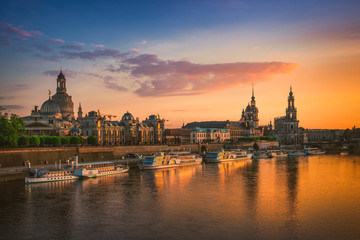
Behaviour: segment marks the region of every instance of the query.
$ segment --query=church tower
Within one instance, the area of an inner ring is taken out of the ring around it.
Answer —
[[[62,118],[69,121],[73,121],[75,119],[74,116],[74,105],[71,96],[67,95],[66,84],[66,79],[63,73],[62,74],[62,69],[60,69],[60,72],[57,78],[57,86],[56,93],[52,98],[56,103],[59,107],[62,115]]]
[[[259,126],[258,112],[258,108],[256,107],[256,103],[254,93],[254,87],[252,84],[252,93],[251,102],[249,103],[248,104],[244,112],[244,109],[243,108],[242,115],[240,121],[241,122],[243,123],[244,127],[248,128],[249,129],[257,129]],[[254,134],[249,134],[249,136],[252,136]]]
[[[297,110],[294,105],[294,98],[292,90],[292,88],[290,85],[290,90],[288,98],[288,106],[286,110],[286,115],[287,119],[291,120],[295,120],[296,122],[297,118]]]
[[[66,93],[66,79],[63,73],[62,72],[62,68],[60,68],[60,72],[57,79],[57,88],[56,92],[59,93],[59,92]]]
[[[297,132],[298,130],[298,125],[299,121],[297,119],[297,109],[295,108],[294,101],[294,96],[292,91],[292,87],[290,85],[290,90],[288,98],[288,106],[286,109],[286,120],[287,124],[286,131],[289,132]]]
[[[78,120],[82,119],[83,115],[81,104],[82,103],[79,103],[78,114]]]

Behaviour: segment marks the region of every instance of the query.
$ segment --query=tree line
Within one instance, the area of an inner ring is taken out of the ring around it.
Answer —
[[[97,145],[99,140],[94,136],[90,136],[86,139],[79,136],[65,136],[61,137],[57,136],[24,136],[25,130],[25,125],[20,117],[14,114],[9,115],[8,113],[3,114],[2,115],[0,111],[0,147],[3,148],[24,147],[53,146],[68,146],[85,145],[83,144],[92,145]]]
[[[28,147],[26,146],[35,147],[42,146],[46,147],[51,146],[49,147],[56,146],[75,146],[88,144],[89,145],[97,145],[98,143],[97,138],[94,136],[90,136],[86,139],[85,139],[80,136],[66,136],[62,137],[54,136],[20,136],[18,139],[18,146],[21,147]]]

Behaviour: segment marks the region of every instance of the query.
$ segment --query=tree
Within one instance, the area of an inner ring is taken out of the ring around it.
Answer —
[[[80,140],[79,137],[75,136],[72,136],[70,139],[70,143],[73,144],[80,144]]]
[[[29,142],[31,146],[39,146],[40,144],[40,138],[37,136],[33,136],[29,137]]]
[[[17,145],[17,140],[20,134],[21,135],[25,130],[25,126],[21,118],[14,114],[11,114],[10,119],[7,113],[3,114],[0,114],[0,147],[16,147]]]
[[[62,137],[60,138],[61,142],[62,145],[66,145],[70,144],[70,138],[68,137]]]
[[[87,138],[87,143],[90,145],[97,145],[98,143],[98,141],[96,137],[92,135]]]

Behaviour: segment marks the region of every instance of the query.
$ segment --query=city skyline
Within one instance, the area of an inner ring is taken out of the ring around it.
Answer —
[[[214,120],[240,120],[242,109],[246,107],[251,98],[251,84],[255,83],[255,96],[261,125],[267,124],[276,117],[284,115],[290,86],[292,85],[301,128],[350,128],[358,123],[360,118],[359,94],[360,86],[358,82],[360,57],[359,44],[359,30],[360,18],[356,12],[360,4],[355,1],[328,1],[292,3],[281,1],[252,2],[228,1],[221,3],[214,1],[171,3],[157,1],[150,3],[139,1],[132,3],[121,3],[102,2],[100,6],[95,2],[77,3],[64,1],[59,4],[36,1],[32,3],[6,1],[0,12],[0,59],[3,76],[0,80],[0,105],[21,116],[28,116],[34,105],[41,105],[48,97],[47,90],[55,91],[57,75],[61,66],[67,79],[67,91],[73,98],[75,113],[80,101],[84,112],[100,109],[102,113],[117,115],[117,120],[128,111],[143,120],[151,114],[159,114],[168,121],[165,127],[170,128],[180,127],[183,122]]]

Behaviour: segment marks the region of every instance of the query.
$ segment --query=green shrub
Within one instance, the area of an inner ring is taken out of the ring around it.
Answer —
[[[98,141],[96,137],[92,135],[88,137],[87,140],[87,144],[92,145],[97,145],[98,143]]]
[[[45,136],[44,139],[44,144],[47,145],[52,145],[52,137],[50,136]]]
[[[68,137],[60,137],[60,140],[62,145],[66,145],[70,144],[70,138]]]
[[[27,136],[20,136],[18,139],[18,145],[21,146],[29,146],[29,137]]]
[[[40,145],[44,145],[45,143],[45,136],[41,136],[39,137],[40,141]]]
[[[79,137],[75,136],[72,136],[70,139],[70,143],[73,144],[80,144],[80,140]]]
[[[39,146],[40,144],[40,138],[37,136],[33,136],[29,137],[29,144],[32,146]]]
[[[53,136],[55,137],[51,137],[51,144],[54,146],[60,146],[61,144],[61,142],[60,137]]]

